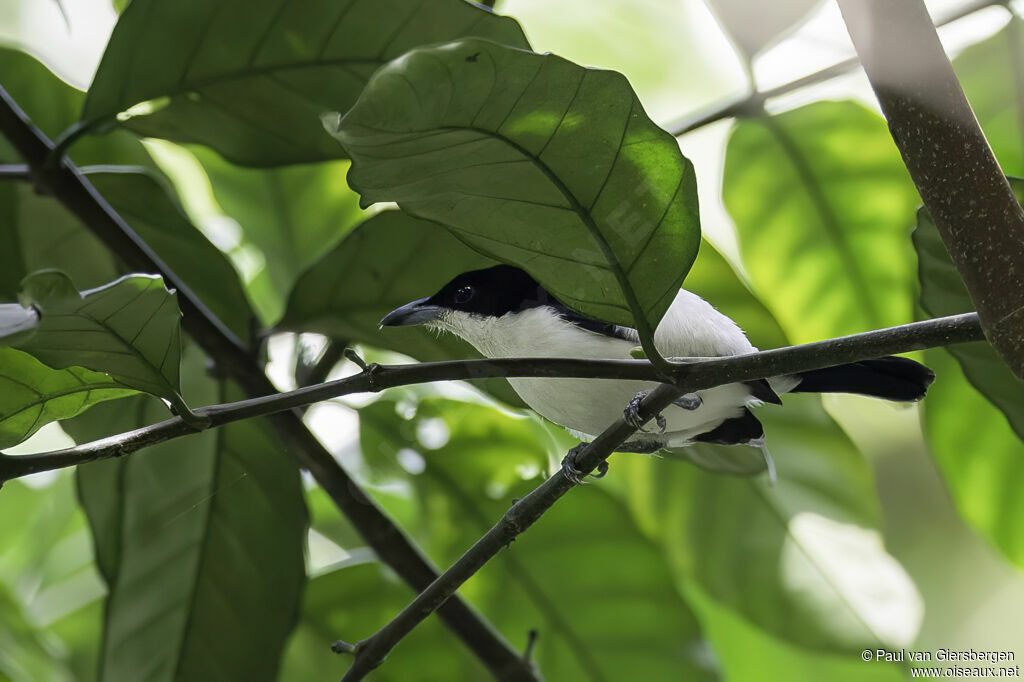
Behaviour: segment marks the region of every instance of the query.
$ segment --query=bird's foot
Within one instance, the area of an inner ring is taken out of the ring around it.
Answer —
[[[575,485],[583,484],[585,475],[581,470],[576,467],[576,461],[578,456],[590,443],[581,443],[569,450],[561,463],[562,474],[571,482]],[[591,475],[595,478],[602,478],[608,473],[608,462],[602,461],[597,467],[596,472]]]
[[[672,403],[686,410],[691,411],[698,409],[702,404],[702,398],[696,393],[683,394]]]
[[[643,425],[643,421],[640,417],[639,410],[641,402],[651,391],[642,391],[631,399],[624,411],[624,420],[631,426],[641,432],[647,432]],[[665,431],[667,426],[667,422],[662,414],[657,414],[654,419],[661,433]]]

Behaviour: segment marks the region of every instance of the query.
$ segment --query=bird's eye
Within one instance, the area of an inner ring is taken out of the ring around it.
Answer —
[[[472,286],[464,286],[456,291],[455,296],[455,303],[462,304],[468,302],[473,298],[475,291]]]

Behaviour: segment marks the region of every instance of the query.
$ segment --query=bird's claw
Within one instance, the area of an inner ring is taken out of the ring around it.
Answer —
[[[649,432],[644,427],[644,423],[639,414],[639,410],[642,399],[648,395],[651,391],[642,391],[631,399],[624,411],[624,421],[635,429],[642,432]],[[659,413],[654,418],[660,433],[664,433],[667,427],[667,422],[663,415]]]
[[[581,470],[576,467],[576,459],[579,454],[589,443],[581,443],[571,448],[561,462],[561,469],[563,474],[569,481],[575,485],[579,485],[584,483],[585,474]],[[607,461],[602,461],[597,467],[596,472],[591,474],[595,478],[603,478],[607,473],[609,467]]]

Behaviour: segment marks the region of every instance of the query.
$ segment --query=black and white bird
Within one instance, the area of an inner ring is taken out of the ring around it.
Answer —
[[[459,274],[433,295],[410,302],[390,312],[381,321],[381,326],[423,325],[451,332],[473,345],[484,357],[549,357],[599,359],[628,359],[640,340],[636,330],[584,316],[562,304],[527,273],[508,264]],[[620,451],[648,453],[700,443],[744,444],[762,447],[773,476],[771,460],[764,448],[764,429],[750,409],[767,402],[782,404],[779,395],[791,392],[852,393],[896,401],[914,402],[923,398],[935,375],[926,367],[907,358],[887,357],[758,381],[728,384],[683,396],[664,412],[657,431],[643,432],[620,447]],[[655,387],[654,382],[608,379],[509,378],[509,382],[524,402],[540,415],[586,441],[594,438],[623,414],[623,410],[636,396]],[[654,332],[655,346],[664,357],[718,357],[756,352],[743,331],[730,319],[697,295],[681,289]]]

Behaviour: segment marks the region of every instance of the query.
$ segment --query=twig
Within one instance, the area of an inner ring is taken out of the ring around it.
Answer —
[[[681,136],[698,129],[727,118],[755,116],[762,113],[764,104],[768,100],[788,94],[832,79],[854,70],[861,62],[856,58],[850,58],[768,90],[752,92],[748,95],[714,107],[704,112],[668,125],[667,128],[676,136]],[[1009,0],[977,0],[966,4],[938,22],[937,26],[945,26],[990,6],[1007,5]]]
[[[64,468],[101,459],[121,456],[160,442],[245,419],[276,414],[343,395],[384,390],[399,386],[437,381],[500,377],[588,378],[663,381],[661,374],[646,360],[590,360],[555,358],[510,358],[461,360],[399,365],[368,365],[358,374],[322,384],[230,403],[205,406],[192,411],[204,420],[197,429],[176,417],[122,434],[61,450],[33,455],[0,456],[0,482],[38,472]],[[965,313],[823,341],[742,355],[683,362],[673,365],[676,385],[688,392],[707,389],[724,384],[802,372],[892,354],[983,339],[976,313]]]
[[[319,357],[312,361],[312,365],[297,361],[295,371],[295,378],[298,386],[309,386],[322,383],[326,380],[332,370],[341,360],[346,349],[346,344],[340,341],[330,340]]]
[[[169,287],[177,289],[185,329],[226,374],[250,396],[270,395],[276,391],[254,356],[114,210],[68,158],[61,158],[50,173],[43,170],[53,157],[54,143],[33,124],[8,93],[0,86],[0,130],[32,169],[33,176],[132,270],[160,273]],[[289,452],[305,467],[376,554],[417,592],[437,578],[437,571],[427,557],[343,469],[303,423],[299,412],[285,412],[271,418]],[[505,639],[494,628],[462,600],[452,601],[439,615],[499,681],[537,681],[537,677]]]
[[[5,180],[31,180],[31,170],[27,165],[21,164],[0,164],[0,181]]]
[[[1024,214],[983,133],[959,83],[922,0],[839,0],[840,9],[903,160],[977,309],[987,338],[1016,376],[1024,378]]]
[[[640,402],[641,422],[646,423],[682,393],[705,389],[720,384],[812,370],[840,363],[860,361],[888,354],[981,339],[981,333],[976,315],[969,313],[818,342],[746,355],[704,361],[681,366],[681,381],[675,386],[662,384]],[[501,519],[432,584],[377,633],[355,645],[353,664],[342,680],[348,682],[360,680],[381,663],[390,650],[420,622],[446,602],[462,584],[534,522],[575,484],[559,471],[512,506]],[[592,472],[623,442],[636,430],[620,418],[575,457],[574,467],[586,474]]]

